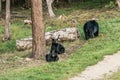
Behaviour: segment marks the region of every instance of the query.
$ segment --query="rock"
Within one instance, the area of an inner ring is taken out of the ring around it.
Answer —
[[[52,38],[56,39],[60,42],[67,41],[72,41],[76,40],[80,37],[79,30],[77,28],[73,27],[69,28],[67,28],[59,30],[55,30],[50,32],[46,32],[45,34],[46,44],[50,44],[52,39]],[[17,50],[26,50],[32,48],[32,37],[27,37],[29,38],[19,39],[21,40],[16,40],[16,44]]]
[[[32,59],[30,58],[25,58],[25,61],[32,61]]]
[[[24,24],[27,24],[31,25],[32,23],[32,21],[27,19],[25,21],[24,19]]]

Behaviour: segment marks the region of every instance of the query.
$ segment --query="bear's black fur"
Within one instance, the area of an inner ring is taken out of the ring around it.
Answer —
[[[98,23],[94,20],[91,20],[89,21],[84,24],[84,28],[82,29],[84,29],[85,39],[88,40],[90,38],[94,38],[94,37],[99,35],[99,27]]]
[[[63,45],[59,43],[57,43],[55,39],[52,39],[52,44],[50,53],[51,52],[53,51],[51,50],[55,50],[56,53],[61,54],[65,52],[65,49]]]
[[[58,61],[59,59],[58,54],[61,54],[65,52],[65,50],[64,46],[59,43],[57,43],[55,39],[52,39],[52,44],[51,48],[50,53],[46,55],[46,60],[47,62]]]
[[[57,52],[56,54],[53,50],[53,52],[46,55],[46,61],[49,62],[58,61],[59,59],[58,54],[57,56]]]

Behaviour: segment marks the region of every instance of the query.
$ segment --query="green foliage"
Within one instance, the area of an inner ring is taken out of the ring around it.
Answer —
[[[115,3],[116,2],[110,1],[109,4],[105,5],[105,8],[114,8],[116,6]]]

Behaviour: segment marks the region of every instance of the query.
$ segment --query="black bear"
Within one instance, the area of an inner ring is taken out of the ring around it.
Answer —
[[[54,50],[53,49],[52,53],[46,54],[46,61],[49,62],[58,61],[59,59],[57,52],[56,54]]]
[[[59,59],[58,54],[61,54],[65,52],[65,50],[64,46],[59,43],[57,43],[55,39],[52,39],[52,44],[51,48],[50,53],[46,55],[46,60],[47,62],[58,61]]]
[[[90,38],[94,38],[94,37],[99,35],[99,27],[98,23],[94,20],[91,20],[89,21],[84,24],[84,29],[85,39],[88,40]]]
[[[55,53],[61,54],[65,52],[65,49],[63,45],[59,43],[57,43],[55,39],[52,39],[52,44],[50,53],[51,52],[53,51],[51,50],[55,50]]]

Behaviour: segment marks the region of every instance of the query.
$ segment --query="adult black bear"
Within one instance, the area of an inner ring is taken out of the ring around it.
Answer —
[[[47,62],[58,61],[59,59],[58,54],[61,54],[65,52],[65,50],[64,46],[59,43],[57,43],[55,39],[52,39],[52,44],[51,48],[50,53],[46,55],[46,60]]]
[[[99,27],[98,23],[94,20],[91,20],[89,21],[84,24],[84,29],[85,39],[88,40],[90,38],[94,38],[94,37],[99,35]]]

